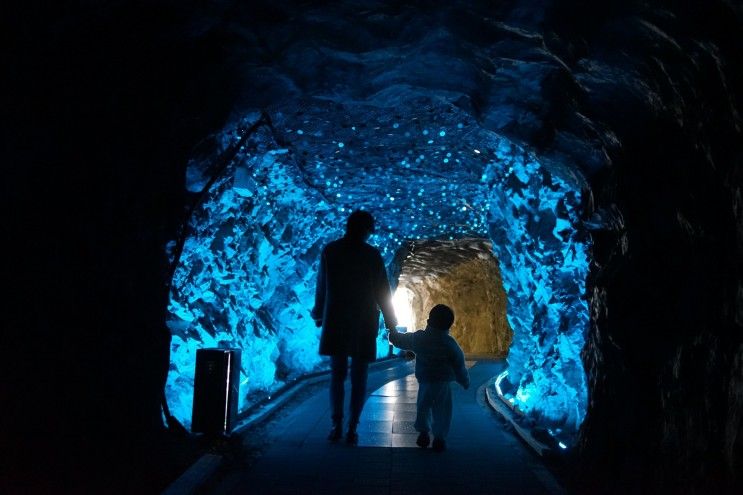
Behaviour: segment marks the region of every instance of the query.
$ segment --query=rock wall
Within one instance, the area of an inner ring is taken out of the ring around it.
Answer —
[[[579,190],[555,173],[548,171],[526,151],[490,131],[481,131],[465,113],[448,103],[418,96],[415,101],[397,105],[393,115],[388,107],[297,99],[266,113],[246,144],[236,140],[235,129],[247,126],[237,122],[209,140],[188,166],[189,189],[204,190],[204,201],[191,218],[189,237],[175,273],[168,323],[174,335],[167,395],[179,419],[188,423],[193,383],[194,350],[201,346],[243,347],[242,405],[249,404],[291,378],[326,364],[316,355],[318,332],[306,316],[312,305],[319,248],[341,234],[346,217],[352,209],[365,208],[377,217],[377,233],[370,239],[390,265],[401,245],[442,238],[443,245],[467,247],[453,250],[439,260],[467,261],[466,253],[492,260],[491,250],[502,253],[507,262],[501,266],[511,308],[507,316],[518,344],[508,357],[516,395],[523,411],[575,434],[585,412],[586,394],[579,354],[585,334],[588,309],[581,299],[587,266],[585,239],[576,233]],[[241,148],[216,175],[211,171],[229,146]],[[432,262],[419,270],[418,278],[447,270]],[[499,246],[466,239],[490,233],[499,237]],[[381,330],[377,348],[379,357],[388,352]],[[496,289],[502,285],[499,278],[490,280]],[[535,307],[540,311],[540,318],[530,316]]]
[[[427,279],[421,284],[411,288],[418,299],[414,307],[416,314],[416,328],[426,328],[427,313],[435,304],[446,304],[454,310],[456,320],[450,332],[467,354],[502,358],[507,356],[513,334],[506,321],[506,297],[503,291],[498,269],[495,263],[477,259],[453,268],[447,276]]]
[[[162,423],[159,394],[167,361],[167,260],[163,247],[179,233],[184,205],[193,198],[184,190],[188,149],[201,139],[255,111],[303,98],[382,109],[390,116],[379,132],[393,128],[397,107],[421,97],[453,105],[480,127],[526,148],[541,163],[581,190],[583,235],[589,231],[593,242],[588,290],[591,323],[582,357],[589,391],[579,450],[587,491],[741,491],[742,458],[743,356],[743,232],[741,7],[738,2],[546,1],[392,3],[361,1],[334,4],[295,2],[229,2],[80,3],[60,10],[25,2],[8,6],[10,45],[8,150],[5,191],[11,270],[3,376],[20,377],[2,400],[24,436],[2,444],[18,446],[18,456],[37,466],[49,435],[85,431],[117,432],[127,442],[145,438]],[[46,415],[35,402],[17,397],[43,397],[62,408],[59,415]],[[361,143],[370,156],[387,156],[379,142]],[[413,172],[427,169],[428,162],[411,160]],[[336,120],[347,134],[356,123]],[[537,210],[523,203],[520,218]],[[83,442],[78,452],[99,452]],[[469,218],[488,228],[488,218]],[[441,179],[455,184],[448,171]],[[60,375],[70,386],[59,387]]]
[[[412,302],[416,329],[425,329],[429,310],[436,304],[446,304],[455,311],[455,322],[450,332],[467,354],[479,355],[503,358],[507,356],[513,334],[506,317],[507,300],[497,260],[492,254],[492,245],[485,241],[461,240],[417,243],[407,251],[414,251],[403,261],[397,287],[408,288],[414,295]]]
[[[582,430],[582,456],[590,490],[608,489],[610,479],[619,482],[609,489],[619,492],[644,488],[696,494],[712,490],[736,492],[741,483],[741,418],[743,407],[741,308],[741,142],[741,41],[730,34],[741,29],[741,7],[719,1],[703,5],[684,5],[668,2],[663,9],[638,5],[584,10],[585,5],[553,13],[556,31],[554,50],[567,50],[579,58],[570,65],[586,99],[574,99],[583,116],[611,130],[622,147],[607,152],[612,164],[590,177],[594,196],[587,206],[586,223],[594,239],[593,266],[589,280],[592,326],[583,355],[589,380],[589,408]]]

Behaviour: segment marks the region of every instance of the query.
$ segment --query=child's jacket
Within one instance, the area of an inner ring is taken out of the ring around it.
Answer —
[[[443,331],[429,326],[424,330],[408,333],[390,332],[389,341],[398,348],[413,351],[416,355],[415,375],[419,382],[456,381],[465,388],[469,387],[469,375],[465,366],[464,355],[456,340],[449,335],[448,330]]]

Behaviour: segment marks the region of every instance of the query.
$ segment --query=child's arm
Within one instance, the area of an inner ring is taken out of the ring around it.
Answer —
[[[400,349],[407,350],[412,350],[413,344],[413,333],[401,333],[394,329],[390,329],[388,337],[390,342],[396,347]]]
[[[465,365],[465,361],[463,352],[459,346],[455,344],[453,364],[457,383],[459,383],[465,390],[469,388],[470,383],[470,379],[468,371]]]

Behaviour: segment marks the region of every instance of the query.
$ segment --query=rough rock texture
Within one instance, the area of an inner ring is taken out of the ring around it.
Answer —
[[[712,489],[733,491],[741,482],[743,393],[741,311],[741,156],[741,41],[733,32],[740,31],[741,8],[720,2],[693,7],[669,3],[666,9],[635,6],[593,11],[558,29],[556,37],[579,42],[589,49],[571,67],[586,99],[579,102],[580,114],[613,131],[622,147],[610,153],[613,165],[591,177],[594,199],[589,227],[598,219],[594,233],[594,263],[590,280],[592,327],[583,356],[589,378],[590,404],[582,430],[582,453],[588,473],[597,468],[603,477],[620,480],[618,492],[642,485],[683,492],[704,492]]]
[[[256,110],[291,105],[301,112],[303,100],[319,111],[327,103],[380,109],[393,125],[395,109],[420,97],[458,108],[480,127],[522,147],[545,169],[579,191],[583,209],[573,239],[590,234],[593,243],[588,290],[590,324],[582,359],[589,399],[578,452],[588,491],[741,491],[743,467],[743,235],[742,12],[738,2],[629,1],[461,2],[226,2],[102,2],[50,8],[29,2],[9,6],[10,33],[6,139],[9,165],[3,195],[12,255],[6,283],[9,293],[3,376],[20,377],[2,391],[12,427],[15,457],[38,467],[50,434],[75,439],[86,453],[94,451],[78,432],[118,432],[117,450],[141,451],[135,445],[160,425],[159,395],[168,359],[168,260],[163,247],[179,234],[184,208],[194,197],[185,191],[188,149],[202,138],[231,126]],[[504,185],[503,199],[551,182],[526,174],[521,182],[502,176],[486,185]],[[550,231],[536,204],[523,203],[513,215],[542,233]],[[532,247],[502,242],[488,217],[474,233],[523,254]],[[560,280],[550,274],[510,280],[502,269],[505,290]],[[369,157],[387,158],[381,142],[362,143]],[[513,330],[540,313],[526,303]],[[38,406],[37,396],[59,406],[59,414],[47,415]],[[510,259],[536,269],[539,260],[516,256]],[[502,267],[509,262],[508,253],[496,252]],[[49,478],[72,476],[67,468]],[[533,237],[537,248],[549,235]],[[456,188],[458,178],[440,177]]]
[[[171,367],[167,389],[171,410],[186,425],[190,424],[196,349],[207,347],[236,347],[242,350],[240,410],[245,408],[299,374],[316,370],[321,361],[318,351],[319,333],[308,314],[308,303],[314,300],[314,286],[322,239],[329,238],[336,227],[327,222],[328,207],[321,204],[323,198],[313,189],[307,189],[301,179],[301,173],[286,156],[287,149],[278,149],[267,128],[261,126],[241,147],[226,173],[209,187],[210,199],[194,212],[190,225],[190,232],[173,279],[168,325],[172,332]],[[308,233],[307,242],[290,242],[301,234]],[[193,188],[204,185],[194,176],[188,184]],[[249,115],[248,122],[253,123],[258,117]],[[229,136],[238,129],[231,129],[223,135]],[[223,154],[226,145],[216,147]]]
[[[235,123],[208,141],[189,165],[187,188],[203,192],[203,202],[194,213],[174,278],[169,324],[174,336],[167,394],[177,418],[189,423],[195,348],[205,345],[235,346],[251,350],[243,353],[242,399],[245,406],[293,376],[328,364],[316,355],[318,332],[306,315],[312,303],[319,248],[341,234],[347,214],[357,207],[372,211],[377,218],[377,232],[371,239],[389,264],[406,240],[433,239],[491,235],[500,242],[492,247],[503,263],[503,284],[512,309],[506,315],[516,334],[509,355],[509,368],[521,408],[538,420],[576,432],[585,413],[586,387],[579,355],[587,331],[588,309],[582,298],[587,270],[586,237],[577,231],[580,193],[572,176],[565,178],[536,161],[528,152],[490,131],[480,129],[465,112],[445,102],[419,96],[412,101],[388,106],[295,99],[268,111],[252,125]],[[386,355],[388,345],[380,331],[378,356]],[[216,174],[211,171],[216,163],[227,164]]]
[[[405,255],[398,281],[398,288],[406,288],[413,293],[412,306],[415,317],[415,329],[425,328],[428,313],[435,304],[447,304],[455,311],[455,322],[450,332],[467,354],[497,357],[505,357],[508,353],[513,334],[506,317],[507,300],[497,261],[492,253],[492,245],[485,239],[464,239],[455,241],[427,241],[411,243],[404,248]]]
[[[298,96],[313,96],[347,105],[357,102],[390,109],[417,96],[445,99],[471,115],[479,125],[528,146],[543,163],[577,177],[575,184],[585,189],[583,220],[594,241],[592,274],[589,279],[592,324],[584,353],[590,401],[582,433],[581,452],[588,478],[604,489],[603,480],[625,480],[628,486],[666,486],[695,492],[710,482],[728,487],[741,471],[741,288],[741,209],[740,38],[741,10],[723,1],[694,6],[670,1],[654,6],[631,2],[612,2],[593,7],[580,1],[538,3],[507,2],[494,6],[476,2],[420,6],[361,2],[338,5],[275,5],[266,10],[245,3],[232,9],[225,24],[213,31],[244,68],[240,72],[245,82],[236,111],[273,106]],[[519,316],[524,322],[539,314],[527,310]],[[501,264],[509,259],[497,252]],[[381,147],[373,155],[386,156]]]

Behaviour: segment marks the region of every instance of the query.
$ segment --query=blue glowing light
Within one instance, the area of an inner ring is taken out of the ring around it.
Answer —
[[[430,116],[392,123],[406,131],[392,134],[386,126],[353,127],[353,146],[348,129],[333,126],[333,119],[319,111],[315,116],[307,109],[291,153],[274,142],[268,131],[256,136],[254,145],[237,156],[193,218],[192,230],[173,281],[168,324],[173,334],[167,396],[175,417],[187,424],[190,417],[196,349],[204,347],[238,347],[242,349],[241,410],[261,393],[268,394],[298,375],[326,367],[328,362],[317,354],[319,332],[307,314],[313,303],[317,264],[322,245],[341,235],[348,210],[362,208],[372,211],[378,219],[377,233],[370,239],[389,264],[405,239],[491,237],[508,299],[508,321],[514,332],[506,375],[515,392],[507,399],[525,413],[575,432],[583,419],[586,403],[585,376],[579,354],[584,342],[588,309],[582,296],[588,267],[587,243],[577,232],[581,185],[564,180],[522,149],[490,131],[464,132],[462,122],[442,118],[466,120],[455,112],[422,112],[416,115],[449,115],[424,123],[446,138],[435,146],[417,126]],[[365,121],[390,122],[370,110],[363,117]],[[337,149],[346,147],[356,160],[348,164]],[[380,357],[389,349],[380,331],[378,350]],[[303,165],[293,159],[303,151],[313,159]],[[281,129],[297,128],[297,122],[285,122]],[[448,159],[462,157],[455,167]],[[200,178],[198,173],[189,170],[189,177]],[[383,143],[383,152],[372,146]]]
[[[501,385],[504,379],[507,378],[508,374],[508,370],[505,370],[496,378],[495,385],[497,392],[500,396],[504,396],[503,392],[501,388]]]

